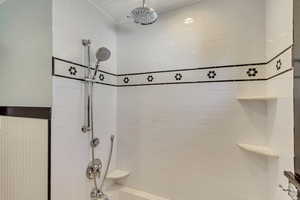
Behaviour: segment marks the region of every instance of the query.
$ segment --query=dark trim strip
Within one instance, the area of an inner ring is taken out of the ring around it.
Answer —
[[[211,69],[224,68],[242,67],[245,66],[260,66],[265,65],[270,63],[287,51],[293,47],[293,45],[290,45],[290,46],[279,53],[269,60],[270,61],[259,63],[254,63],[242,64],[230,65],[212,66],[207,67],[189,68],[180,69],[170,70],[162,70],[145,72],[131,73],[120,74],[116,74],[109,72],[108,72],[101,70],[97,70],[100,72],[114,76],[124,76],[141,75],[159,73],[164,73],[173,72],[184,71],[203,70]],[[53,64],[55,59],[61,61],[71,64],[87,68],[87,66],[73,62],[55,57],[53,57]],[[55,73],[53,68],[53,73]]]
[[[84,79],[77,78],[65,76],[62,75],[54,74],[54,76],[64,78],[75,80],[84,81]]]
[[[182,71],[203,70],[211,69],[224,68],[242,67],[245,66],[256,66],[258,67],[269,64],[284,53],[291,49],[294,45],[290,45],[290,46],[282,51],[272,58],[267,62],[263,63],[254,63],[246,64],[230,65],[216,66],[208,67],[194,68],[186,69],[166,70],[147,72],[136,73],[120,74],[115,74],[111,73],[100,70],[97,71],[104,73],[117,77],[125,76],[140,75],[159,73],[177,72]],[[202,81],[180,82],[174,82],[158,83],[142,84],[120,85],[109,84],[107,83],[95,82],[98,84],[117,87],[143,86],[160,85],[184,84],[204,83],[225,82],[231,82],[252,81],[260,81],[269,80],[280,75],[292,70],[294,70],[291,68],[268,78],[262,79],[248,79],[226,80],[206,81]],[[52,57],[52,75],[55,76],[70,79],[82,81],[84,81],[84,79],[68,77],[68,76],[59,75],[55,74],[55,60],[63,61],[64,62],[79,66],[86,68],[87,68],[87,66],[62,59],[54,57]]]
[[[289,50],[293,47],[293,44],[291,45],[287,48],[282,51],[272,58],[267,62],[264,64],[269,64],[270,63],[283,54]]]
[[[55,59],[56,58],[52,57],[52,76],[55,75]]]
[[[266,79],[267,80],[269,80],[281,75],[285,73],[293,70],[293,68],[289,68],[291,69],[288,69],[284,71],[274,75]]]
[[[116,85],[104,83],[97,82],[95,83],[99,84],[116,87],[127,87],[142,86],[146,86],[165,85],[169,85],[182,84],[186,84],[205,83],[209,83],[228,82],[235,82],[254,81],[266,81],[274,78],[285,73],[293,70],[293,68],[291,68],[284,71],[267,78],[261,79],[240,79],[224,80],[206,81],[198,81],[180,82],[171,82],[159,83],[141,84],[122,85]],[[83,79],[73,78],[67,76],[57,75],[53,75],[55,76],[63,78],[71,79],[75,80],[84,81]]]
[[[74,78],[66,76],[54,74],[54,76],[64,78],[76,80],[83,81],[83,82],[86,80],[78,78]],[[105,83],[97,82],[94,83],[104,85],[110,86],[117,87],[117,85]]]
[[[10,107],[0,106],[0,115],[7,116],[18,117],[33,118],[42,119],[46,119],[50,120],[51,118],[51,108],[49,107]]]
[[[173,82],[159,83],[143,84],[139,84],[123,85],[119,85],[116,87],[126,87],[143,86],[147,86],[162,85],[166,85],[183,84],[187,84],[204,83],[212,83],[229,82],[237,82],[254,81],[266,81],[274,78],[285,73],[293,70],[293,68],[291,68],[282,72],[272,76],[268,78],[260,79],[240,79],[224,80],[206,81],[200,81],[182,82]]]
[[[55,60],[57,60],[68,63],[74,65],[81,66],[79,67],[89,68],[87,66],[73,62],[66,60],[55,57],[53,57],[53,64]],[[102,70],[97,70],[100,72],[114,76],[118,76],[118,75],[113,73],[104,71]],[[53,70],[52,70],[53,72],[55,71]]]
[[[208,81],[197,81],[181,82],[171,82],[159,83],[143,84],[139,84],[123,85],[119,85],[116,87],[124,87],[141,86],[146,86],[163,85],[167,85],[184,84],[188,84],[205,83],[211,83],[228,82],[236,82],[253,81],[264,81],[267,79],[234,79],[230,80],[224,80]]]

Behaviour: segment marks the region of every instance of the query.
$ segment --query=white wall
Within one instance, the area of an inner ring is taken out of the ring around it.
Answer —
[[[173,200],[206,198],[217,199],[253,199],[262,200],[287,199],[287,195],[278,189],[277,183],[285,184],[282,174],[283,169],[292,168],[292,152],[290,148],[292,137],[291,123],[281,126],[280,121],[284,119],[292,120],[291,85],[291,76],[286,74],[283,80],[279,77],[272,81],[212,83],[179,85],[116,88],[98,85],[95,90],[96,118],[96,136],[105,140],[96,154],[104,158],[109,134],[117,130],[118,140],[117,161],[112,162],[116,167],[132,171],[124,185]],[[137,72],[251,63],[256,62],[265,62],[267,57],[276,51],[270,45],[265,43],[266,39],[273,37],[270,24],[272,17],[268,2],[257,0],[253,1],[243,0],[205,0],[195,5],[161,15],[158,23],[147,27],[142,27],[131,24],[119,25],[116,33],[106,16],[100,14],[98,10],[86,1],[54,0],[53,13],[54,56],[82,64],[82,55],[81,38],[92,38],[92,55],[98,46],[108,46],[112,51],[113,58],[104,65],[104,70],[121,73]],[[81,82],[54,77],[53,134],[53,199],[58,200],[68,198],[76,199],[88,198],[92,185],[86,180],[85,169],[90,158],[89,151],[89,138],[80,131],[83,120],[83,86]],[[286,145],[277,149],[283,158],[276,165],[264,157],[245,152],[236,146],[238,142],[277,147],[279,141]],[[281,91],[289,85],[286,98],[280,100],[275,104],[268,105],[260,102],[242,103],[235,98],[244,94],[262,95],[272,91],[274,87]],[[182,23],[186,17],[193,17],[195,22],[189,25]],[[286,128],[286,138],[279,134]]]
[[[266,55],[267,59],[271,58],[285,49],[289,46],[293,44],[293,0],[265,0],[266,6]]]
[[[53,98],[52,149],[52,200],[57,200],[70,199],[77,200],[88,199],[91,191],[94,187],[92,182],[88,181],[85,175],[88,164],[91,160],[90,143],[90,135],[86,135],[80,131],[84,121],[83,82],[79,81],[55,77],[53,79]],[[81,39],[91,39],[92,43],[91,48],[92,62],[95,62],[95,53],[96,49],[102,46],[108,47],[112,52],[112,58],[107,62],[103,63],[102,69],[112,72],[116,72],[116,36],[110,23],[96,8],[87,1],[83,0],[53,0],[53,55],[56,57],[78,63],[83,63],[83,49],[81,43]],[[95,137],[100,138],[100,144],[96,151],[96,157],[101,158],[105,165],[108,153],[110,134],[116,134],[116,88],[102,85],[95,84],[94,92],[95,128]],[[115,162],[113,159],[112,168],[114,168]]]
[[[0,91],[1,95],[0,100],[0,106],[51,106],[51,58],[52,54],[51,11],[51,1],[47,0],[31,0],[25,1],[13,0],[9,0],[0,5]]]
[[[267,144],[280,154],[280,158],[277,162],[269,161],[270,191],[270,197],[268,198],[275,200],[288,199],[288,195],[277,188],[279,184],[286,186],[287,184],[287,180],[283,175],[283,171],[287,170],[290,171],[294,171],[294,127],[293,104],[293,72],[290,72],[284,75],[268,81],[267,87],[270,95],[281,96],[278,100],[268,104],[268,112],[270,117],[268,122],[269,144]],[[269,60],[277,54],[293,44],[293,0],[278,0],[274,1],[270,0],[266,0],[266,59]],[[291,55],[287,58],[291,61],[292,59]],[[269,68],[275,67],[270,64]]]
[[[70,198],[74,200],[79,200],[89,198],[90,193],[93,188],[93,182],[88,180],[85,175],[88,164],[91,160],[90,135],[82,133],[81,128],[83,124],[84,116],[84,87],[82,82],[78,81],[55,77],[53,81],[53,106],[52,137],[52,200],[62,200]],[[94,89],[95,131],[95,137],[100,138],[100,145],[96,149],[95,157],[101,159],[105,165],[108,153],[110,134],[115,134],[116,94],[116,90],[111,87],[96,84]],[[112,168],[114,168],[115,160],[112,160]]]
[[[277,187],[280,184],[286,187],[288,184],[288,180],[283,174],[284,171],[294,171],[294,131],[293,98],[293,72],[288,72],[288,73],[276,78],[269,81],[267,85],[268,89],[269,96],[279,96],[278,100],[269,102],[267,106],[268,106],[268,144],[273,150],[279,154],[280,158],[277,160],[269,160],[269,169],[270,195],[269,199],[276,200],[289,199],[286,193]]]
[[[86,0],[53,0],[53,56],[64,59],[83,64],[83,50],[81,40],[84,39],[90,39],[92,42],[91,49],[92,63],[95,63],[95,53],[97,49],[103,46],[109,48],[112,52],[112,57],[106,62],[102,64],[101,69],[111,72],[116,72],[116,60],[117,56],[116,47],[116,35],[114,31],[114,26],[110,22],[110,20]]]
[[[267,144],[266,126],[266,109],[263,104],[257,104],[245,106],[236,99],[242,87],[250,88],[254,87],[261,89],[263,83],[217,83],[165,86],[157,86],[130,88],[122,88],[118,90],[118,132],[119,136],[118,157],[118,168],[131,170],[131,174],[126,183],[127,187],[131,187],[174,200],[183,199],[203,199],[208,197],[212,199],[267,199],[268,191],[267,182],[268,178],[267,174],[268,170],[267,162],[265,158],[242,151],[237,147],[237,143]]]
[[[132,23],[128,24],[124,24],[118,27],[118,73],[124,73],[139,72],[161,70],[202,67],[220,65],[224,65],[241,64],[257,62],[264,62],[265,54],[265,2],[260,0],[254,0],[250,1],[246,0],[203,0],[196,4],[160,15],[158,23],[148,26],[143,27]],[[193,18],[195,23],[189,24],[184,24],[185,18]]]
[[[271,81],[258,82],[208,83],[204,84],[133,87],[118,88],[117,128],[119,139],[117,167],[132,171],[125,184],[130,187],[174,200],[181,199],[203,199],[208,197],[212,199],[288,199],[287,194],[278,189],[278,184],[287,184],[282,170],[293,170],[293,132],[292,71]],[[124,24],[118,27],[118,73],[124,73],[189,68],[259,62],[265,62],[292,44],[291,35],[290,1],[213,1],[203,1],[190,7],[163,14],[158,23],[147,27],[142,27],[131,24]],[[275,161],[245,152],[236,147],[236,143],[244,143],[269,146],[279,153],[281,158]],[[274,103],[254,102],[243,103],[236,100],[237,95],[246,94],[255,96],[271,94],[282,96],[284,92],[285,96]],[[284,9],[280,15],[284,18],[274,24],[277,19],[275,7]],[[189,25],[182,23],[186,17],[193,17],[195,22]],[[275,66],[273,61],[268,67],[273,70]],[[278,31],[278,23],[282,24],[282,31]],[[285,42],[275,43],[279,39]],[[290,68],[290,62],[284,64]]]

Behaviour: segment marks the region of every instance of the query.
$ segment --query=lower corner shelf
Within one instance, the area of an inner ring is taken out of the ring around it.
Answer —
[[[236,98],[239,100],[244,101],[249,101],[254,100],[261,101],[276,100],[279,98],[275,96],[241,96]]]
[[[116,169],[117,170],[114,170],[109,173],[108,172],[107,179],[116,180],[116,181],[122,179],[123,179],[130,175],[130,172],[129,171]]]
[[[261,146],[246,144],[238,144],[239,147],[244,150],[250,152],[261,155],[273,158],[277,158],[278,160],[279,156],[279,155],[270,148],[265,146]]]

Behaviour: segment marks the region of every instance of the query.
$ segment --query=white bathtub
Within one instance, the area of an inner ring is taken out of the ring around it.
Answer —
[[[128,187],[116,186],[113,190],[109,191],[108,194],[111,198],[111,200],[171,200],[168,198],[163,197],[148,193],[144,191],[137,190],[133,188]]]

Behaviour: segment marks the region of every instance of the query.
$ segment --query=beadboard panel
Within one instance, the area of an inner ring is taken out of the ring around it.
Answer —
[[[48,120],[0,116],[0,177],[1,175],[0,184],[0,200],[18,200],[22,199],[39,200],[47,200],[48,186],[48,172],[47,174],[48,166]]]

